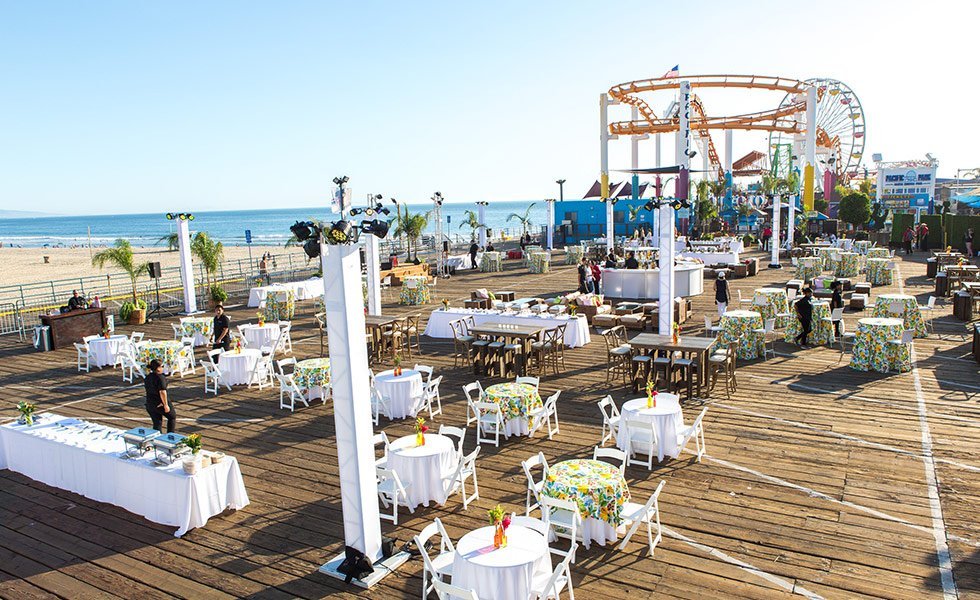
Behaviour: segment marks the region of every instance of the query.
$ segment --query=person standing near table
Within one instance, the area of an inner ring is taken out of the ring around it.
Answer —
[[[803,348],[807,348],[807,339],[812,329],[812,289],[808,287],[803,290],[804,296],[795,302],[795,308],[801,327],[801,332],[796,338],[796,342]]]
[[[832,313],[834,309],[841,308],[842,310],[844,306],[842,294],[842,284],[839,280],[835,280],[832,284],[831,288],[832,290],[832,294],[829,307]],[[840,337],[840,331],[841,321],[836,319],[833,323],[836,337]]]
[[[763,231],[762,236],[762,240],[763,250],[769,250],[772,236],[772,229],[767,225]]]
[[[715,300],[717,307],[719,317],[723,316],[727,309],[727,305],[730,300],[730,289],[724,271],[719,271],[715,283]]]
[[[973,248],[974,230],[970,227],[964,235],[964,241],[967,253],[967,257],[971,259],[975,256]]]
[[[587,259],[583,257],[580,262],[577,268],[578,281],[579,285],[579,293],[588,293],[589,291],[587,285],[587,273],[591,272],[587,263]]]
[[[78,290],[72,290],[72,296],[68,302],[68,311],[80,310],[88,308],[88,303],[84,297],[85,296],[79,295]]]
[[[231,338],[230,327],[230,319],[225,315],[223,305],[218,304],[215,308],[215,316],[213,320],[213,337],[214,341],[212,346],[214,349],[221,348],[227,351],[230,349]],[[217,363],[218,356],[214,359]]]
[[[635,252],[630,251],[624,265],[626,269],[630,269],[634,270],[639,268],[639,264],[635,256]]]
[[[167,381],[163,371],[162,363],[156,359],[152,359],[148,366],[149,372],[144,380],[144,385],[146,392],[146,410],[151,419],[153,429],[163,433],[162,424],[164,416],[167,421],[167,433],[173,433],[176,428],[176,416],[175,409],[169,401],[167,390]]]
[[[903,241],[905,248],[906,254],[909,255],[913,253],[913,245],[915,238],[915,231],[911,225],[909,225],[903,234]]]
[[[477,269],[477,263],[476,259],[479,248],[478,244],[475,241],[470,244],[469,253],[471,260],[471,269],[473,270]]]
[[[590,261],[589,267],[591,272],[594,290],[595,293],[600,293],[601,271],[597,262],[595,261]]]
[[[608,255],[604,266],[608,269],[613,269],[617,268],[617,263],[616,258],[614,253],[610,252]]]
[[[928,242],[929,230],[928,226],[925,222],[921,222],[919,226],[918,232],[920,245],[920,249],[924,252],[928,251]]]

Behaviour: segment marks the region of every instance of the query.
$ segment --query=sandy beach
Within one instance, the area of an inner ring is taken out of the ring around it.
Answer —
[[[108,272],[115,272],[116,268],[108,267],[104,270],[92,266],[88,248],[6,248],[0,248],[0,286],[44,282],[55,280],[102,275]],[[134,248],[138,261],[159,261],[162,267],[173,267],[179,265],[178,253],[160,248]],[[281,246],[251,246],[252,257],[257,260],[263,253],[268,252],[278,255],[293,254],[295,260],[305,261],[305,255],[301,248],[285,248]],[[225,246],[224,251],[225,260],[247,259],[249,255],[249,248],[242,246]],[[49,263],[44,262],[44,256],[49,256]],[[93,248],[93,253],[100,249]]]

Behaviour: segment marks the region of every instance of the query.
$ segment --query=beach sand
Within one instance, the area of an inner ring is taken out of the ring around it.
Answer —
[[[104,270],[92,266],[88,248],[0,248],[0,286],[45,282],[56,280],[102,275],[119,270],[108,265]],[[159,262],[163,268],[179,266],[179,254],[175,251],[167,251],[162,248],[137,248],[133,249],[138,261]],[[270,252],[278,256],[289,254],[293,255],[293,261],[305,262],[306,257],[301,248],[285,248],[281,246],[252,246],[251,252],[254,260],[258,260],[264,252]],[[225,260],[248,259],[249,252],[246,246],[225,246],[224,251]],[[44,263],[44,256],[49,256],[49,263]],[[99,251],[93,247],[93,253]]]

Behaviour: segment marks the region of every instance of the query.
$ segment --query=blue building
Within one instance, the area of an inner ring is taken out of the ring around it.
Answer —
[[[567,200],[556,202],[554,209],[555,220],[554,225],[555,242],[560,245],[577,244],[583,241],[606,236],[606,205],[598,199],[589,200]],[[633,199],[623,198],[618,200],[614,206],[614,236],[630,236],[639,228],[652,229],[654,222],[653,212],[645,210],[641,207],[650,199]],[[639,207],[638,213],[632,222],[629,218],[631,207]]]

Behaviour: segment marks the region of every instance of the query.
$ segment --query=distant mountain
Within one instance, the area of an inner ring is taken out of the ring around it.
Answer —
[[[0,209],[0,218],[8,219],[25,218],[37,217],[56,216],[50,213],[32,211],[4,210]]]

